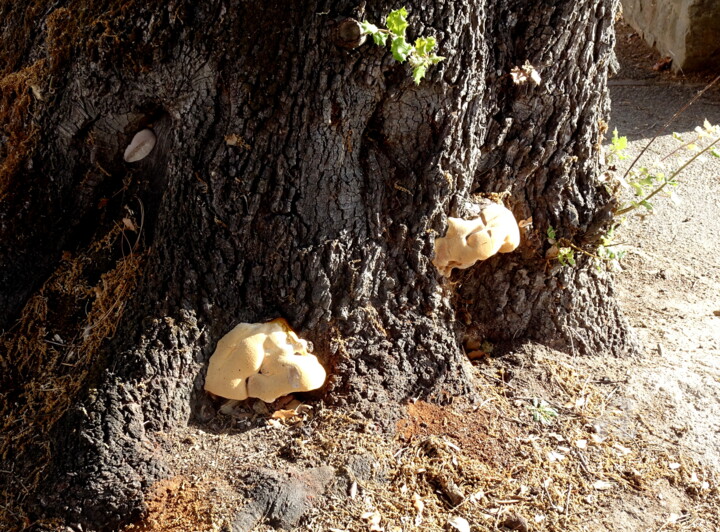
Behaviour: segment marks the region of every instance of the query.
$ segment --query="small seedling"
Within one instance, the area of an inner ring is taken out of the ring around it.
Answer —
[[[413,45],[406,41],[406,31],[408,27],[407,17],[408,11],[403,7],[390,13],[386,18],[387,29],[381,28],[367,21],[361,22],[361,28],[363,33],[371,36],[377,46],[386,46],[389,39],[393,58],[401,63],[408,61],[413,69],[413,80],[418,85],[425,75],[429,66],[436,64],[442,61],[444,57],[436,55],[433,51],[437,45],[436,39],[432,37],[418,37]]]
[[[574,250],[570,247],[558,247],[558,253],[557,258],[560,264],[564,266],[570,265],[575,267],[576,263],[574,255]]]
[[[597,249],[597,254],[599,258],[617,269],[620,260],[624,257],[626,250],[619,248],[617,243],[614,242],[615,235],[615,231],[620,224],[615,224],[603,235],[600,238],[600,244]]]
[[[546,401],[540,399],[532,398],[531,405],[527,405],[528,410],[529,410],[534,421],[538,422],[544,425],[548,425],[552,424],[559,414],[556,410],[549,405]]]
[[[575,250],[567,239],[557,239],[556,230],[551,226],[549,226],[546,233],[548,242],[552,245],[551,250],[548,257],[557,259],[560,264],[564,266],[568,265],[572,266],[576,266],[575,256],[574,254]]]

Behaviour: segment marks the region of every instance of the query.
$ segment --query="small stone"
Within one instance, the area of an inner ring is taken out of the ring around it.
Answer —
[[[470,527],[469,522],[465,519],[461,517],[457,516],[453,516],[447,521],[446,526],[446,530],[452,531],[463,532],[470,532]]]
[[[500,526],[510,530],[513,530],[521,532],[529,532],[529,527],[527,521],[522,517],[518,515],[509,515],[505,520],[500,523]]]
[[[260,415],[265,416],[269,416],[270,414],[269,410],[266,403],[260,400],[253,403],[252,408],[254,412]]]

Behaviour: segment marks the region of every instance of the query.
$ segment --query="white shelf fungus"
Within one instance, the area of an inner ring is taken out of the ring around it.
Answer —
[[[299,338],[283,318],[266,323],[240,323],[220,340],[210,360],[205,385],[205,390],[216,395],[230,399],[243,400],[251,396],[270,403],[281,396],[295,392],[315,390],[324,384],[326,373],[316,356],[309,354],[307,342]]]
[[[448,217],[448,228],[446,236],[435,240],[435,258],[432,262],[444,276],[449,276],[454,268],[464,269],[468,268],[480,260],[485,260],[499,252],[504,253],[510,252],[516,249],[520,242],[520,234],[518,225],[511,211],[500,204],[491,204],[481,211],[479,217],[470,220]]]
[[[152,130],[148,129],[144,129],[136,133],[131,142],[127,147],[124,153],[124,160],[129,163],[136,162],[145,158],[153,149],[156,143],[156,136]]]

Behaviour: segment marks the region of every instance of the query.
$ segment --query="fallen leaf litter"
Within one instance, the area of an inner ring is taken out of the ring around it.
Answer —
[[[488,359],[476,370],[477,384],[474,400],[443,407],[421,401],[408,403],[405,416],[397,423],[395,436],[388,436],[357,412],[304,404],[290,397],[262,410],[243,401],[234,405],[235,413],[219,416],[226,424],[247,427],[240,433],[219,434],[222,445],[248,446],[229,459],[232,464],[244,463],[248,467],[257,462],[273,468],[330,465],[337,471],[336,481],[301,521],[299,530],[367,530],[371,531],[454,530],[466,520],[472,530],[581,530],[615,500],[631,496],[662,498],[662,485],[668,484],[689,494],[695,506],[674,519],[667,513],[663,529],[703,530],[720,529],[717,476],[670,447],[659,445],[651,430],[638,423],[633,435],[624,430],[626,413],[611,401],[613,395],[560,357],[535,360],[551,386],[542,386],[547,395],[535,398],[555,408],[558,414],[548,425],[534,419],[524,394],[537,393],[492,377],[503,363]],[[347,465],[348,456],[368,457],[369,469],[361,479]],[[202,476],[223,475],[223,461],[204,469]],[[215,512],[214,526],[233,517]]]

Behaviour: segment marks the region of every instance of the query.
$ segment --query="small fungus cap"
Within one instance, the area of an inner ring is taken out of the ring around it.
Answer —
[[[444,276],[449,276],[454,268],[464,269],[468,268],[480,260],[485,260],[499,252],[507,253],[516,249],[520,242],[520,234],[518,225],[511,211],[499,204],[491,204],[481,211],[479,217],[469,220],[465,220],[461,218],[448,218],[448,229],[445,237],[435,239],[435,258],[432,262]]]
[[[136,133],[124,152],[123,158],[126,162],[130,163],[139,161],[148,156],[153,149],[156,143],[156,134],[150,129],[143,129]]]

